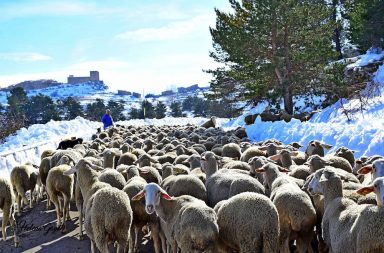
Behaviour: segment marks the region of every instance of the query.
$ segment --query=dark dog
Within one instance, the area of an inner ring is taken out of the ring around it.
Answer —
[[[60,149],[64,150],[69,148],[73,148],[74,146],[78,144],[82,144],[83,143],[83,139],[81,138],[74,138],[76,139],[72,139],[64,140],[60,142],[58,148],[56,149]]]

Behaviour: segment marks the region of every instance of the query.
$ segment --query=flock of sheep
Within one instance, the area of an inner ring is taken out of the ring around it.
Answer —
[[[13,169],[9,180],[0,177],[0,207],[3,211],[2,234],[5,241],[8,222],[17,231],[15,216],[22,212],[24,203],[32,207],[34,201],[40,201],[46,194],[48,210],[53,202],[57,216],[57,226],[67,233],[66,221],[70,220],[69,207],[72,200],[76,205],[79,215],[80,241],[84,236],[84,229],[91,242],[91,252],[109,252],[112,246],[117,248],[117,252],[138,252],[141,232],[150,233],[156,253],[235,252],[244,253],[267,252],[300,252],[365,253],[384,252],[384,158],[379,156],[355,158],[352,150],[341,146],[334,154],[325,156],[324,150],[331,147],[318,141],[311,141],[304,152],[299,151],[300,143],[284,144],[274,139],[251,144],[243,128],[226,132],[209,124],[203,126],[115,126],[93,136],[92,140],[77,144],[67,149],[47,150],[42,153],[40,167],[29,164],[18,166]],[[16,248],[21,242],[15,232],[14,241]],[[30,190],[29,199],[25,195]]]

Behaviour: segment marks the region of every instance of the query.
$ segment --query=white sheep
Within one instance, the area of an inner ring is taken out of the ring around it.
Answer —
[[[180,247],[181,253],[194,252],[202,252],[213,253],[217,252],[217,245],[219,234],[219,228],[217,222],[217,216],[213,209],[206,206],[204,202],[193,197],[185,195],[178,197],[170,197],[167,192],[163,190],[160,186],[154,183],[148,183],[145,188],[134,197],[133,200],[138,200],[145,196],[146,205],[145,208],[148,215],[156,212],[159,217],[167,224],[171,231],[168,231],[168,236],[169,242],[172,246],[172,252],[177,253]]]
[[[209,151],[207,151],[202,154],[201,160],[202,162],[202,168],[207,174],[206,186],[208,197],[208,204],[213,207],[219,202],[237,194],[248,191],[253,192],[264,194],[265,192],[263,185],[256,179],[248,175],[241,173],[237,170],[232,170],[224,169],[218,170],[218,166],[215,154]]]
[[[18,213],[20,216],[23,202],[28,203],[28,201],[25,194],[29,189],[30,193],[30,197],[29,204],[30,208],[32,208],[32,203],[33,195],[39,174],[37,170],[31,165],[25,165],[17,166],[12,169],[10,176],[11,182],[13,186],[14,191],[16,195],[16,200],[18,208]]]
[[[17,234],[17,224],[14,215],[15,214],[14,203],[15,199],[11,183],[8,179],[0,177],[0,208],[3,212],[2,227],[2,235],[4,242],[7,238],[6,227],[9,221],[14,233],[14,243],[15,247],[18,247],[20,243],[19,238]]]
[[[279,213],[280,231],[280,252],[285,252],[289,253],[289,240],[292,235],[297,234],[297,244],[298,252],[304,253],[308,251],[312,253],[311,243],[314,227],[316,223],[316,211],[312,204],[310,197],[298,187],[296,183],[291,180],[288,176],[284,176],[279,170],[279,166],[269,163],[258,169],[256,171],[264,174],[264,178],[271,190],[271,200],[275,205]]]
[[[76,164],[77,165],[64,173],[66,176],[77,172],[77,183],[78,183],[84,198],[84,203],[86,207],[85,229],[91,240],[91,251],[94,252],[94,243],[101,252],[108,252],[108,242],[117,242],[118,246],[118,252],[124,252],[128,245],[130,236],[129,233],[132,222],[132,211],[129,199],[126,193],[98,180],[98,173],[92,168],[96,166],[83,159]]]
[[[56,211],[57,219],[57,227],[62,229],[63,232],[67,232],[65,223],[65,219],[70,220],[69,212],[70,200],[72,196],[74,179],[73,175],[64,175],[63,173],[71,168],[69,165],[64,164],[52,168],[48,173],[46,184],[47,188],[47,192],[49,196],[51,201],[54,203]],[[64,201],[61,205],[61,198]]]
[[[384,233],[382,224],[384,224],[384,210],[381,206],[371,205],[358,205],[353,201],[343,197],[342,181],[338,175],[331,170],[325,169],[321,177],[313,177],[309,185],[309,190],[311,194],[320,194],[324,195],[324,204],[325,210],[322,223],[322,227],[323,237],[330,251],[334,253],[349,252],[369,253],[372,252],[381,252],[384,247]]]
[[[270,199],[260,194],[248,192],[244,192],[230,198],[230,199],[219,202],[214,208],[217,213],[218,217],[219,233],[221,241],[230,248],[234,249],[240,253],[255,252],[278,252],[279,244],[278,245],[279,235],[279,216],[276,208]]]

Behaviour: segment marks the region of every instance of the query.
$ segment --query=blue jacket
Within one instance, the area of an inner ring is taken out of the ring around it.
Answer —
[[[106,114],[102,117],[102,121],[104,125],[104,129],[105,129],[114,124],[113,121],[112,117],[108,114]]]

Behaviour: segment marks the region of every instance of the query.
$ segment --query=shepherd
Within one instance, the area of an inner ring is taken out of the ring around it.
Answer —
[[[114,123],[112,118],[110,114],[110,110],[108,109],[107,108],[106,112],[102,118],[102,121],[104,126],[104,130],[111,126],[114,126]]]

